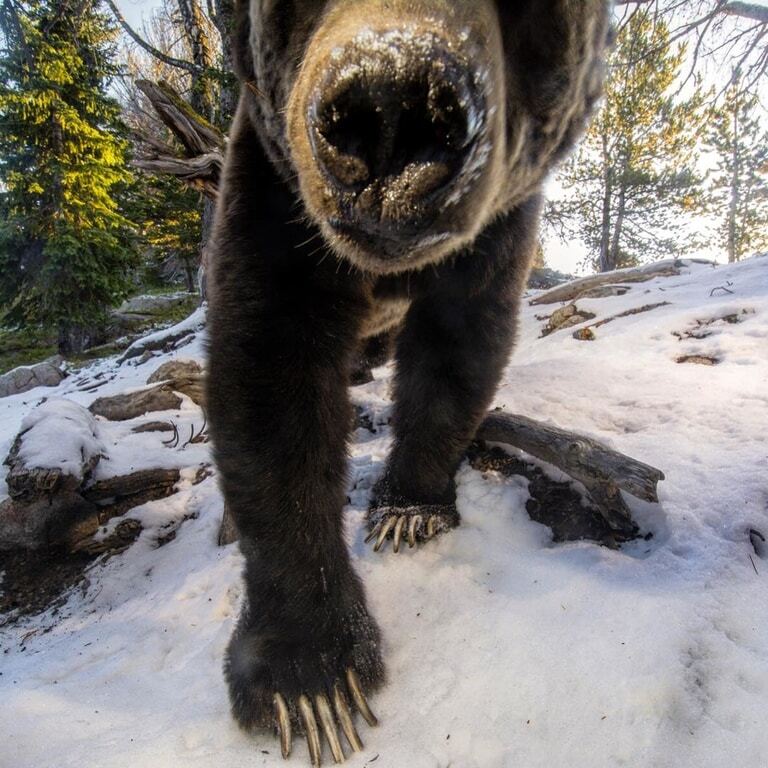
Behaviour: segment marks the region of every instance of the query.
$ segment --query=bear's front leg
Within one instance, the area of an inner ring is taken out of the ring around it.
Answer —
[[[395,552],[405,540],[411,545],[459,525],[459,515],[455,505],[454,475],[492,400],[513,343],[520,295],[529,270],[538,225],[539,201],[534,198],[488,228],[473,248],[422,279],[397,342],[394,420],[395,440],[384,475],[375,488],[368,516],[369,536],[377,552],[391,538]]]
[[[209,325],[209,418],[222,490],[236,524],[245,561],[245,592],[242,612],[228,649],[225,668],[234,717],[243,728],[278,727],[284,757],[291,752],[291,730],[305,733],[313,765],[320,765],[323,734],[336,761],[344,759],[341,731],[354,751],[362,748],[351,714],[355,707],[371,725],[376,723],[364,697],[383,681],[379,630],[367,609],[363,587],[352,568],[343,536],[342,509],[345,497],[346,439],[352,416],[346,389],[360,318],[365,308],[364,292],[349,275],[337,276],[335,264],[319,265],[306,246],[309,234],[290,209],[294,199],[270,170],[248,125],[236,121],[218,215]]]

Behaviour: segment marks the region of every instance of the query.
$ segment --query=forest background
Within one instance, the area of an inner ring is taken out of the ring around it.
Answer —
[[[143,3],[109,0],[0,0],[0,372],[58,353],[75,360],[109,354],[145,326],[180,319],[198,303],[225,137],[238,96],[230,59],[233,0],[147,0]],[[768,78],[768,3],[721,0],[619,0],[615,8],[616,42],[609,58],[606,98],[579,147],[551,181],[537,266],[545,276],[612,270],[658,259],[692,255],[733,262],[768,248]]]

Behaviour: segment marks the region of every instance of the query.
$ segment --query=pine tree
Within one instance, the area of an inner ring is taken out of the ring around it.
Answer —
[[[133,260],[129,223],[121,213],[116,197],[130,179],[118,104],[106,92],[113,73],[114,29],[98,7],[98,0],[32,0],[23,4],[5,3],[2,24],[4,48],[0,58],[0,311],[3,321],[58,329],[60,351],[65,354],[82,350],[108,307],[124,296],[129,284],[129,267]]]
[[[142,252],[140,276],[143,285],[165,285],[183,278],[186,290],[193,293],[196,289],[197,270],[200,261],[201,219],[200,195],[175,178],[168,176],[140,175],[131,192],[129,213],[131,220],[138,223],[138,239]]]
[[[703,117],[702,98],[697,87],[691,97],[682,100],[671,93],[684,59],[684,48],[670,49],[668,28],[663,21],[655,19],[651,11],[637,10],[619,33],[616,47],[610,58],[604,103],[589,128],[579,151],[564,168],[559,180],[566,193],[562,200],[551,203],[547,218],[563,238],[578,238],[588,247],[592,266],[602,272],[683,251],[687,235],[679,226],[680,215],[699,205],[697,186],[700,180],[694,170],[697,136]]]
[[[712,176],[712,202],[709,209],[721,222],[718,228],[719,244],[726,252],[729,262],[734,262],[751,253],[768,248],[768,131],[763,130],[757,114],[759,108],[757,95],[747,93],[740,88],[738,78],[734,78],[734,83],[725,95],[724,105],[713,112],[707,145],[717,156],[717,167]]]

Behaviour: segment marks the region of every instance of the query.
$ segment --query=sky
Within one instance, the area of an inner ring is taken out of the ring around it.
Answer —
[[[548,238],[545,244],[545,249],[547,264],[554,269],[567,273],[580,274],[586,271],[583,266],[586,254],[584,246],[578,242],[564,243],[555,238]],[[137,30],[141,30],[143,22],[149,18],[153,9],[160,5],[159,0],[115,0],[118,6],[128,22]],[[721,82],[730,75],[730,67],[725,65],[718,68],[710,68],[707,77],[713,82]],[[753,0],[755,4],[768,6],[768,0]],[[714,251],[710,255],[714,260],[717,255]],[[765,100],[768,104],[768,93]]]

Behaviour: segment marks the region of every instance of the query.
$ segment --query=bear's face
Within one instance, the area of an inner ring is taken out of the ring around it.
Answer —
[[[260,134],[274,162],[295,180],[306,209],[336,253],[366,271],[382,274],[418,269],[466,246],[496,217],[536,192],[554,161],[571,145],[581,129],[601,84],[601,60],[607,34],[607,0],[349,0],[251,0],[241,73],[257,94],[253,105]]]

